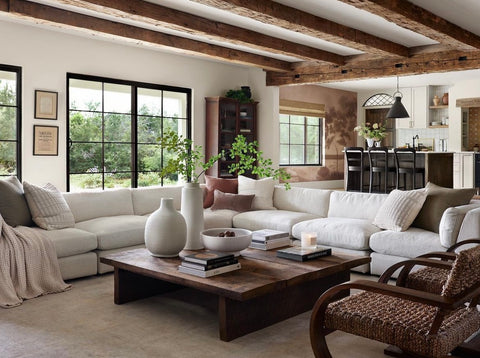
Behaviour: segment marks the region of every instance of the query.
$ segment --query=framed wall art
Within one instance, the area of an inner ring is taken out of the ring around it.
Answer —
[[[58,156],[58,136],[59,126],[52,126],[34,125],[34,133],[33,138],[34,142],[33,149],[33,155],[42,156]]]
[[[35,90],[35,110],[34,117],[37,119],[44,119],[55,120],[57,119],[58,99],[58,93],[49,91]]]

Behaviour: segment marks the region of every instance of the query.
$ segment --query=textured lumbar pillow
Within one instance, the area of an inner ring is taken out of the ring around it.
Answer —
[[[40,227],[48,230],[52,230],[70,227],[74,227],[75,223],[74,217],[61,192],[53,185],[49,183],[42,187],[37,186],[26,182],[23,183],[26,198],[32,215],[33,221]]]
[[[252,202],[255,196],[256,195],[245,195],[228,193],[224,193],[216,189],[214,192],[214,202],[212,206],[211,205],[211,210],[219,210],[224,209],[233,210],[239,212],[244,212],[250,210]]]
[[[426,193],[424,189],[414,190],[406,191],[394,190],[389,194],[387,198],[380,207],[373,223],[375,225],[382,229],[397,231],[405,231],[410,226],[421,209],[426,198]]]
[[[33,223],[30,211],[24,195],[22,185],[16,177],[12,176],[0,181],[0,212],[6,223],[11,226],[15,227],[20,225],[25,226],[32,226]]]
[[[247,195],[255,194],[252,204],[252,210],[274,210],[275,208],[273,205],[273,194],[274,190],[275,182],[272,177],[256,180],[244,176],[238,175],[238,194]]]

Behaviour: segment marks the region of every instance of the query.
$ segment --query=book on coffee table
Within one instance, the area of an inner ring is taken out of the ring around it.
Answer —
[[[287,237],[288,239],[290,236],[288,232],[270,229],[263,229],[261,230],[257,230],[252,232],[252,241],[255,242],[264,242],[275,239],[283,238]]]
[[[209,277],[229,272],[240,269],[241,268],[241,264],[237,262],[237,263],[216,268],[209,270],[202,270],[196,269],[189,267],[184,266],[183,264],[178,266],[178,271],[184,273],[193,275],[206,278]]]
[[[184,256],[183,259],[185,261],[193,262],[205,265],[215,264],[216,263],[229,260],[235,258],[234,254],[225,253],[213,251],[208,251],[204,252],[200,252]]]
[[[331,255],[331,248],[321,247],[323,246],[307,247],[301,247],[296,246],[292,247],[286,248],[277,251],[277,257],[289,259],[297,261],[304,261],[312,259]]]
[[[284,238],[272,239],[264,242],[252,241],[249,247],[252,248],[264,250],[269,250],[277,248],[291,245],[291,241],[289,237],[282,237]]]
[[[233,259],[226,260],[211,264],[202,264],[194,262],[191,262],[183,260],[181,264],[182,266],[191,268],[203,271],[206,271],[221,267],[230,265],[238,263],[238,259],[237,258],[233,258]]]

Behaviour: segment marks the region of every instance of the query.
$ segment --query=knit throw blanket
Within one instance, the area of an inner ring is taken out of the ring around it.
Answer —
[[[52,242],[37,231],[27,227],[21,227],[13,228],[6,223],[0,214],[1,237],[0,235],[0,307],[7,308],[14,307],[20,305],[24,299],[28,299],[51,293],[61,292],[70,289],[71,285],[66,284],[62,279],[53,242]]]

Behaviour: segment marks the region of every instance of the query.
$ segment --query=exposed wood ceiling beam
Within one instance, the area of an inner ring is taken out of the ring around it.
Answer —
[[[33,20],[37,23],[43,23],[64,28],[82,29],[90,33],[98,33],[111,35],[125,39],[132,39],[140,41],[145,44],[173,49],[178,52],[194,55],[201,55],[209,58],[216,59],[268,69],[272,71],[286,71],[291,69],[291,63],[267,57],[197,41],[141,28],[68,11],[24,0],[0,0],[0,10],[5,11],[14,16]]]
[[[84,9],[89,9],[101,14],[113,16],[119,19],[128,19],[190,34],[213,40],[246,46],[268,52],[291,56],[304,60],[323,61],[342,65],[346,62],[344,56],[323,50],[274,37],[265,35],[254,31],[211,20],[163,6],[140,0],[51,0],[50,3],[65,4]]]
[[[296,84],[339,82],[345,81],[396,76],[413,75],[437,72],[437,73],[475,69],[480,68],[480,51],[476,50],[469,51],[451,50],[451,51],[440,53],[425,53],[413,56],[400,62],[393,59],[384,59],[352,62],[345,66],[322,65],[307,63],[301,63],[294,65],[295,69],[288,73],[277,73],[267,72],[267,86],[278,86]],[[397,64],[403,65],[399,68]]]
[[[268,0],[256,1],[258,0],[191,0],[199,3],[229,11],[233,13],[269,24],[308,35],[368,53],[385,55],[408,56],[408,48],[404,46],[369,34],[331,21],[294,8],[290,7]]]
[[[472,33],[406,0],[339,0],[379,16],[402,27],[423,35],[445,45],[460,49],[480,49],[480,36]]]

